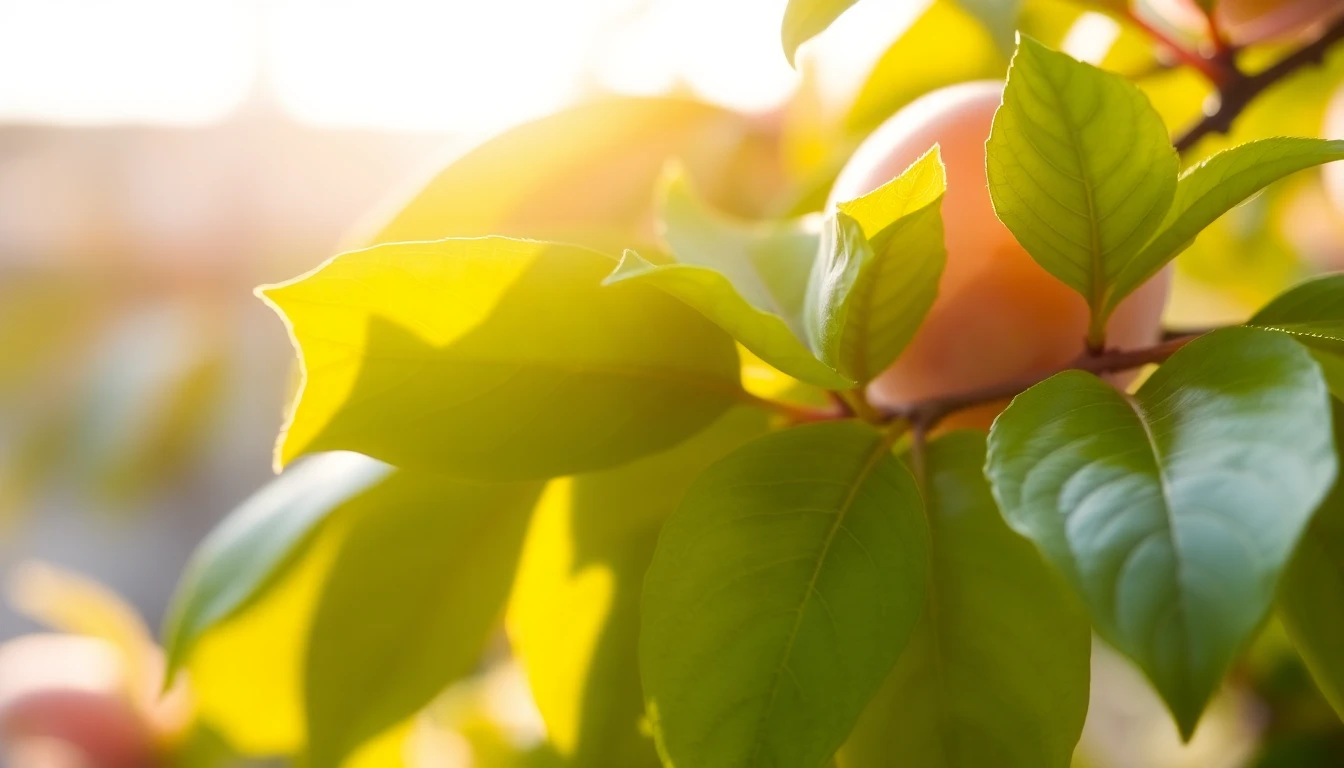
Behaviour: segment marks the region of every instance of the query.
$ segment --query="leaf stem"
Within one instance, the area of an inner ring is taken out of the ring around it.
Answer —
[[[1307,66],[1321,63],[1332,46],[1344,39],[1344,18],[1341,18],[1324,31],[1318,38],[1285,57],[1270,67],[1253,75],[1247,75],[1235,69],[1236,76],[1224,83],[1219,83],[1217,106],[1178,137],[1173,144],[1183,154],[1208,135],[1228,132],[1236,118],[1263,92],[1295,72]],[[1231,56],[1223,54],[1229,62]]]

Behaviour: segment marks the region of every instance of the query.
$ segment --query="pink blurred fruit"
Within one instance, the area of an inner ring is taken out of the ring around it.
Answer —
[[[1301,37],[1317,30],[1344,14],[1344,3],[1339,0],[1219,0],[1215,7],[1214,20],[1221,33],[1233,44],[1240,45],[1289,40]],[[1143,0],[1142,4],[1155,16],[1178,28],[1198,34],[1206,30],[1205,16],[1193,0]]]

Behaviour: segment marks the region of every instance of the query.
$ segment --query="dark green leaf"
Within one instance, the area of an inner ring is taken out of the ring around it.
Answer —
[[[1067,768],[1087,711],[1091,632],[1087,618],[1061,578],[1048,567],[1034,547],[1005,526],[984,477],[985,441],[982,433],[956,432],[933,442],[927,447],[925,496],[932,537],[931,571],[924,613],[910,641],[887,680],[869,706],[837,760],[841,768],[885,768],[894,764],[925,768]]]
[[[1317,511],[1284,575],[1278,594],[1278,610],[1283,622],[1321,690],[1339,715],[1344,719],[1344,480],[1340,480]],[[1344,406],[1337,402],[1334,409],[1335,438],[1337,447],[1344,446]]]
[[[891,455],[889,437],[859,422],[830,422],[791,429],[756,440],[714,465],[696,481],[664,529],[645,581],[639,661],[649,713],[665,763],[698,767],[763,766],[820,768],[830,760],[908,639],[922,606],[927,566],[927,532],[918,491],[908,471]]]
[[[420,709],[448,684],[472,671],[501,615],[512,582],[529,514],[540,490],[539,484],[472,485],[427,474],[398,472],[380,486],[381,503],[355,518],[333,561],[310,628],[305,671],[308,764],[316,768],[333,768],[356,747]]]
[[[996,114],[987,147],[988,182],[996,214],[1042,267],[1081,294],[1093,309],[1093,335],[1104,327],[1104,311],[1115,279],[1159,227],[1175,193],[1178,162],[1163,121],[1143,93],[1128,80],[1049,49],[1023,35],[1009,72],[1003,104]]]
[[[1082,596],[1101,635],[1140,665],[1167,702],[1187,738],[1225,670],[1266,615],[1281,572],[1311,514],[1335,479],[1336,463],[1328,416],[1329,398],[1318,367],[1303,348],[1285,336],[1247,328],[1229,328],[1190,342],[1165,364],[1130,398],[1092,375],[1077,370],[1059,374],[1018,396],[997,420],[990,435],[987,474],[1009,525],[1035,542]]]
[[[392,469],[380,462],[351,452],[318,455],[293,467],[247,500],[219,524],[199,545],[180,581],[163,629],[170,676],[185,661],[196,641],[213,627],[231,617],[267,588],[304,548],[314,533],[330,515],[347,506],[381,505],[381,494],[374,490]]]
[[[1247,324],[1257,327],[1283,332],[1291,335],[1310,349],[1320,365],[1332,390],[1337,397],[1344,398],[1344,274],[1334,274],[1310,280],[1282,294],[1258,312]]]

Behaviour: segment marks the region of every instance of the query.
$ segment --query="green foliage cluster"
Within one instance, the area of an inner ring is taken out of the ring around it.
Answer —
[[[339,255],[303,277],[259,290],[289,326],[305,375],[276,454],[284,473],[204,542],[184,578],[166,631],[170,665],[189,667],[194,649],[274,593],[329,538],[303,651],[304,756],[314,768],[338,765],[368,740],[404,721],[477,666],[504,612],[552,739],[535,764],[713,766],[1067,766],[1087,712],[1091,630],[1136,662],[1189,738],[1228,670],[1276,607],[1324,692],[1340,708],[1344,689],[1344,525],[1338,455],[1344,420],[1344,275],[1320,278],[1288,291],[1245,324],[1182,340],[1138,390],[1126,394],[1082,367],[1049,377],[1018,395],[987,432],[927,433],[935,424],[870,406],[862,388],[900,357],[934,301],[945,260],[941,206],[947,180],[937,146],[892,182],[821,217],[749,224],[714,210],[676,167],[665,170],[657,205],[667,251],[633,247],[618,258],[583,246],[496,236],[388,243]],[[1106,319],[1122,300],[1232,207],[1294,171],[1344,158],[1344,141],[1271,138],[1233,147],[1182,173],[1161,115],[1128,79],[1020,38],[986,153],[994,209],[1039,265],[1088,300],[1092,347],[1104,356]],[[739,346],[814,394],[824,389],[844,409],[749,393],[742,384]],[[792,2],[784,38],[791,51],[851,3]],[[619,583],[587,593],[578,576],[595,562]],[[586,660],[564,655],[594,633],[603,637]]]

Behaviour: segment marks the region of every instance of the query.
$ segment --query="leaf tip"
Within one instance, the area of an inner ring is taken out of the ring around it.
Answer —
[[[642,275],[655,267],[632,249],[626,249],[623,253],[622,257],[615,269],[603,279],[601,285],[608,286]]]

